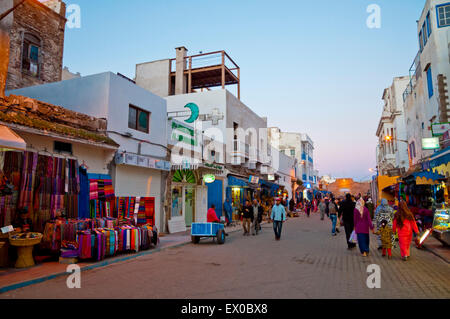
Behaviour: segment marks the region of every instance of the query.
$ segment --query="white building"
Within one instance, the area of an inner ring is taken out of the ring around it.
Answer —
[[[167,134],[167,109],[165,100],[135,84],[130,80],[112,73],[109,72],[11,91],[6,93],[26,96],[64,107],[70,110],[76,111],[107,120],[107,134],[120,146],[115,159],[108,169],[113,181],[114,189],[116,197],[154,197],[155,223],[159,230],[165,231],[164,204],[164,196],[166,188],[166,177],[170,168],[170,163],[168,159]]]
[[[279,128],[275,127],[268,128],[268,138],[271,145],[283,153],[296,159],[297,161],[297,166],[295,170],[295,177],[301,180],[305,184],[317,185],[318,181],[318,173],[314,168],[314,158],[313,154],[314,148],[314,144],[311,138],[307,134],[282,132]]]
[[[427,0],[417,25],[417,33],[419,41],[419,51],[410,69],[410,81],[403,95],[405,116],[409,148],[410,164],[413,165],[433,154],[433,150],[423,149],[422,142],[424,138],[431,138],[435,135],[443,134],[436,129],[443,125],[448,128],[450,109],[448,97],[448,80],[450,76],[449,50],[450,38],[450,2],[446,0]]]
[[[406,143],[407,135],[405,119],[403,108],[403,94],[409,82],[408,76],[394,78],[392,85],[384,90],[382,98],[384,102],[383,111],[378,126],[376,134],[378,138],[377,155],[377,162],[378,170],[380,175],[387,175],[389,170],[398,168],[408,170],[409,166],[408,153],[408,144]]]
[[[214,203],[217,214],[222,215],[222,204],[226,197],[231,199],[234,206],[238,207],[246,199],[251,199],[257,190],[259,180],[268,179],[268,175],[274,174],[277,168],[272,168],[270,153],[267,140],[267,119],[258,115],[240,100],[240,69],[224,51],[220,51],[191,56],[187,56],[187,49],[179,46],[176,50],[176,58],[143,63],[136,66],[136,83],[142,87],[166,99],[169,117],[192,124],[194,130],[200,130],[203,135],[203,162],[223,168],[223,173],[215,176],[215,183],[208,183],[208,208]],[[237,86],[237,95],[232,94],[228,89],[231,84]],[[202,63],[206,58],[208,63]]]

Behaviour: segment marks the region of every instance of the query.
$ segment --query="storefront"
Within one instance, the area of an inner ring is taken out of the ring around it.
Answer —
[[[234,176],[229,175],[227,179],[228,184],[226,191],[226,198],[230,199],[232,205],[233,211],[233,220],[238,220],[240,217],[239,213],[247,200],[250,201],[252,200],[252,195],[253,191],[250,189],[248,181],[243,178],[239,178]]]

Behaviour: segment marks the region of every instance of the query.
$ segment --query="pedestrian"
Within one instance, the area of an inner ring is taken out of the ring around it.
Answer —
[[[228,220],[227,226],[229,226],[231,223],[233,219],[232,218],[232,206],[230,202],[229,198],[227,198],[224,204],[224,209],[226,216]]]
[[[338,217],[339,209],[339,203],[338,199],[335,199],[334,201],[336,209],[336,225],[335,229],[337,233],[340,233],[340,229],[339,229],[341,225],[339,215]]]
[[[271,214],[271,219],[273,222],[273,226],[276,240],[280,240],[281,236],[282,229],[282,225],[286,220],[286,212],[285,208],[281,205],[281,200],[282,199],[278,198],[276,200],[276,204],[273,206]]]
[[[388,226],[392,228],[393,226],[394,211],[393,210],[389,205],[387,200],[383,198],[381,201],[381,205],[376,208],[374,215],[374,220],[377,227],[377,228],[381,228],[381,223],[384,219],[388,222]],[[379,245],[378,250],[382,249],[382,243],[381,236],[378,236],[378,243]],[[393,246],[395,246],[395,243],[393,233],[392,236],[391,241]]]
[[[328,216],[330,219],[332,223],[332,236],[336,236],[336,226],[337,220],[338,208],[336,205],[335,201],[331,200],[328,204]]]
[[[373,220],[374,217],[374,205],[371,198],[369,196],[368,199],[365,205],[369,210],[370,215]]]
[[[325,199],[323,198],[320,199],[320,203],[318,207],[318,208],[320,212],[320,216],[321,218],[319,219],[324,220],[325,210],[326,212],[326,206]]]
[[[260,205],[256,199],[253,200],[252,211],[253,217],[252,221],[251,228],[252,235],[257,235],[260,229],[260,219],[262,218],[263,210],[262,206]]]
[[[386,250],[388,255],[388,259],[392,259],[392,239],[393,231],[387,220],[382,220],[380,224],[380,226],[375,234],[379,235],[381,237],[382,247],[382,256],[385,257],[386,255]]]
[[[291,198],[289,202],[289,210],[292,212],[294,212],[295,208],[295,203],[294,198]]]
[[[253,212],[252,207],[249,202],[248,199],[245,203],[245,205],[243,208],[243,222],[244,236],[249,236],[250,234],[250,229],[253,218]]]
[[[419,235],[419,231],[416,222],[412,213],[409,209],[405,201],[401,200],[399,204],[399,209],[394,219],[393,224],[393,233],[398,232],[399,243],[400,247],[401,256],[404,261],[407,261],[410,256],[410,245],[412,240],[413,232]]]
[[[374,231],[374,227],[371,219],[370,218],[370,214],[368,210],[364,205],[364,201],[361,197],[357,202],[354,211],[354,230],[357,235],[357,239],[361,254],[365,257],[367,257],[369,253],[369,246],[370,242],[369,229]]]
[[[307,201],[305,205],[305,211],[309,219],[310,216],[311,208],[311,206],[312,206],[310,201]]]
[[[346,236],[346,240],[348,247],[348,249],[352,249],[356,247],[356,244],[349,242],[350,237],[352,232],[354,228],[354,214],[355,204],[352,200],[351,196],[348,192],[346,195],[346,199],[342,201],[341,205],[339,207],[339,217],[342,217],[342,219],[344,226]]]

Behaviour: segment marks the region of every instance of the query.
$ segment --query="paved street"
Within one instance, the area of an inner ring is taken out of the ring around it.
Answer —
[[[212,243],[209,239],[202,240],[199,245],[190,244],[120,263],[82,273],[81,289],[67,289],[64,277],[2,294],[1,298],[195,298],[398,298],[450,298],[450,265],[428,251],[411,248],[411,260],[407,262],[400,260],[398,247],[392,260],[382,258],[376,248],[375,237],[371,237],[371,257],[362,258],[357,251],[347,251],[342,227],[339,236],[333,237],[329,233],[330,224],[329,220],[322,221],[315,215],[308,219],[304,216],[288,220],[284,225],[282,241],[274,241],[271,225],[264,225],[263,232],[255,237],[244,237],[241,232],[231,233],[225,245],[220,246]],[[366,285],[367,274],[366,269],[369,264],[378,264],[381,268],[381,289],[369,289]]]

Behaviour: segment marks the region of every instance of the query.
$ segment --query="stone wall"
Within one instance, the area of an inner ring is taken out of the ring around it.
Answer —
[[[65,14],[66,9],[65,5],[62,1],[58,13],[53,10],[56,8],[50,8],[43,4],[32,1],[26,1],[23,5],[19,6],[13,13],[13,22],[10,31],[10,54],[7,83],[7,90],[60,81],[61,80],[63,56],[65,24],[66,23]],[[41,46],[39,54],[40,71],[38,77],[26,74],[22,69],[22,54],[23,36],[26,31],[41,39]],[[19,0],[14,0],[15,3]]]

